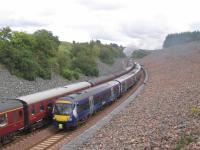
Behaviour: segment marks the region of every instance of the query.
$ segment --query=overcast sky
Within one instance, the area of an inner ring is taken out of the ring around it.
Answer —
[[[0,15],[0,28],[7,26],[9,26],[14,30],[32,32],[39,29],[46,29],[51,31],[58,36],[60,40],[72,42],[73,40],[81,42],[99,39],[100,40],[107,43],[112,42],[125,46],[132,45],[139,48],[154,49],[160,48],[165,37],[169,33],[185,31],[200,30],[200,0],[1,0]]]

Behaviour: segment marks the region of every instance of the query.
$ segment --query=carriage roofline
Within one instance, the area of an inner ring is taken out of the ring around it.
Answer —
[[[58,97],[71,92],[81,89],[86,88],[91,86],[91,84],[87,82],[77,82],[79,83],[72,84],[65,86],[52,89],[36,93],[25,96],[19,97],[17,99],[22,101],[28,104],[31,104],[36,103],[41,101],[50,99],[56,97]]]

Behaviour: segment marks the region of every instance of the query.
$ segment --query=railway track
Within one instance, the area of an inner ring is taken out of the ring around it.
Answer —
[[[55,150],[59,149],[65,144],[69,142],[77,136],[79,135],[89,128],[93,126],[97,122],[108,114],[127,99],[130,96],[134,93],[139,86],[143,83],[145,76],[145,74],[143,70],[140,80],[126,93],[120,98],[111,105],[107,106],[103,110],[99,111],[94,115],[87,119],[85,123],[82,123],[76,130],[59,131],[55,129],[51,126],[39,132],[34,133],[30,136],[20,141],[11,144],[2,149],[4,150],[11,150],[15,149],[26,150]]]

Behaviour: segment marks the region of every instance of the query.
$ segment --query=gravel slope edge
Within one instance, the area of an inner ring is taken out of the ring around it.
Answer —
[[[142,85],[136,90],[134,94],[133,94],[126,100],[120,105],[116,108],[109,114],[100,120],[93,126],[88,129],[78,136],[68,143],[63,146],[60,150],[65,150],[69,149],[71,150],[75,150],[94,135],[98,130],[104,126],[109,123],[110,120],[112,120],[112,118],[126,108],[129,104],[131,102],[144,90],[145,86],[148,81],[149,77],[148,76],[148,72],[145,68],[144,70],[145,74],[145,79]]]

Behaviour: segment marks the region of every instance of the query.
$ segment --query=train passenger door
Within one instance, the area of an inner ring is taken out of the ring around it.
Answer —
[[[93,96],[90,96],[89,99],[89,104],[90,110],[90,114],[92,114],[94,110],[94,103]]]
[[[111,100],[113,101],[115,98],[114,91],[114,87],[112,87],[111,90]]]
[[[30,122],[29,111],[29,107],[27,103],[22,101],[20,102],[22,102],[24,111],[23,112],[24,122],[24,126],[25,130],[29,130],[30,126]]]

